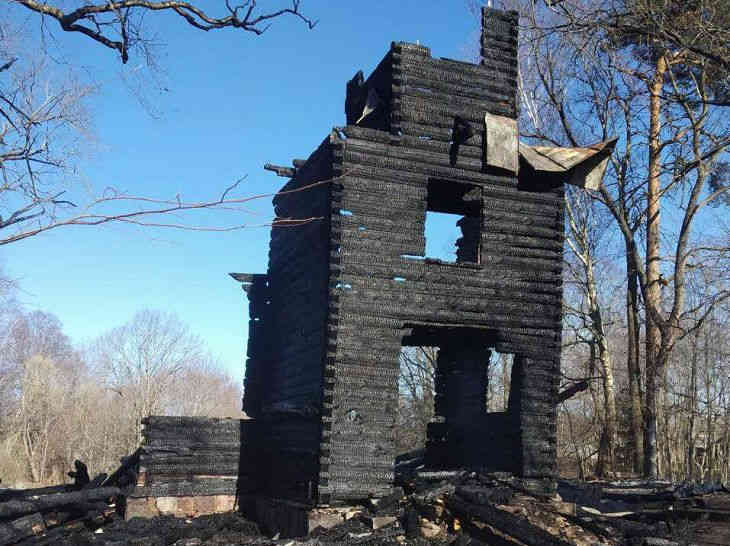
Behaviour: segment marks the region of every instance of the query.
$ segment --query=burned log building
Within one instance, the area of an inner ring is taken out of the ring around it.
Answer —
[[[309,220],[272,228],[267,274],[234,274],[249,295],[250,316],[243,410],[258,423],[252,444],[260,490],[273,497],[329,504],[388,494],[393,483],[400,350],[405,346],[439,346],[435,385],[435,417],[428,430],[427,463],[434,468],[477,467],[510,472],[524,478],[552,478],[556,472],[556,401],[560,363],[564,181],[568,178],[590,179],[589,169],[604,161],[608,145],[563,153],[521,145],[517,141],[517,13],[483,8],[480,64],[433,58],[428,47],[396,41],[367,80],[359,72],[347,85],[345,127],[334,129],[306,161],[294,160],[294,167],[267,167],[290,179],[273,200],[278,218]],[[426,258],[424,229],[427,211],[458,214],[461,233],[454,262]],[[514,355],[508,410],[498,413],[486,413],[487,368],[491,350]]]

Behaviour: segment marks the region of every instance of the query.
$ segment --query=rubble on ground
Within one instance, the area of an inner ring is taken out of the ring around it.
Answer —
[[[704,485],[638,481],[602,482],[557,481],[557,491],[547,494],[534,493],[535,487],[526,488],[524,481],[503,473],[451,472],[425,472],[411,467],[407,473],[402,473],[392,495],[378,499],[368,499],[348,510],[341,510],[341,519],[314,530],[309,537],[285,538],[270,534],[238,513],[207,515],[191,519],[163,516],[151,519],[133,518],[126,522],[122,516],[124,497],[118,483],[110,485],[108,480],[98,479],[82,484],[32,490],[0,490],[0,544],[138,546],[273,545],[396,544],[452,544],[458,546],[496,544],[547,546],[592,545],[673,546],[683,544],[728,544],[730,536],[730,493],[720,484]]]

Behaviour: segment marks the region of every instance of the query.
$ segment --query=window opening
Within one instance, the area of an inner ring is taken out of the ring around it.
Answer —
[[[438,351],[438,347],[432,346],[402,346],[399,359],[400,369],[398,386],[399,390],[397,418],[397,440],[399,452],[413,451],[424,447],[426,442],[427,427],[434,414],[434,380]]]
[[[496,412],[505,412],[508,408],[509,397],[511,385],[511,374],[514,355],[506,353],[499,353],[493,349],[490,360],[488,370],[487,392],[486,397],[487,412],[491,413]]]
[[[427,258],[436,259],[448,262],[457,262],[457,248],[458,240],[461,236],[461,230],[457,224],[464,216],[456,214],[441,213],[427,210],[425,222],[426,253],[425,254]]]
[[[426,240],[425,257],[446,262],[471,263],[479,264],[479,257],[481,226],[481,187],[448,180],[430,180],[428,184],[427,205],[424,236]]]

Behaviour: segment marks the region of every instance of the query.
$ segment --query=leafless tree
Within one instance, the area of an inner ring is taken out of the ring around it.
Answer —
[[[248,0],[236,5],[227,2],[218,2],[221,14],[214,15],[203,2],[188,2],[176,0],[157,1],[145,0],[122,0],[95,3],[74,1],[67,10],[64,2],[46,3],[33,0],[11,0],[16,3],[42,16],[55,20],[63,31],[80,33],[101,45],[116,51],[123,63],[127,63],[131,51],[137,50],[146,55],[151,39],[146,32],[145,20],[155,13],[169,13],[177,15],[188,25],[199,30],[208,31],[230,28],[249,32],[259,35],[266,31],[275,19],[284,16],[291,16],[299,19],[311,29],[317,23],[300,12],[300,0],[293,0],[287,6],[263,13],[258,10],[257,0]]]
[[[404,452],[425,446],[427,426],[434,414],[434,382],[438,347],[406,347],[401,351],[400,360],[399,391],[400,395],[397,420],[398,424],[398,447]]]
[[[634,274],[644,303],[646,325],[645,358],[646,375],[643,414],[644,473],[649,476],[657,476],[657,402],[669,359],[681,331],[680,324],[690,310],[685,306],[687,270],[701,239],[693,230],[699,214],[730,188],[725,182],[712,189],[709,182],[727,154],[730,138],[726,113],[727,69],[719,59],[726,58],[727,40],[696,46],[711,28],[726,26],[728,14],[726,3],[717,1],[679,2],[600,2],[569,0],[555,4],[524,3],[527,70],[522,71],[523,95],[527,100],[528,135],[549,142],[576,146],[617,133],[621,137],[612,169],[596,196],[611,212],[625,242],[629,284]],[[701,303],[706,313],[728,294],[723,292]],[[672,209],[671,223],[661,223],[661,209]]]
[[[204,358],[203,342],[200,338],[190,333],[189,328],[173,315],[157,311],[146,310],[137,313],[129,322],[102,335],[94,342],[91,357],[96,363],[98,372],[104,377],[106,386],[118,394],[120,410],[127,414],[133,420],[138,442],[141,438],[141,420],[146,416],[165,413],[164,405],[165,393],[174,383],[182,372]]]
[[[0,23],[0,245],[16,242],[50,230],[71,225],[96,226],[112,222],[183,229],[225,231],[248,227],[239,220],[247,202],[271,195],[242,195],[241,178],[206,199],[192,201],[179,194],[162,199],[130,193],[119,187],[96,188],[79,184],[78,166],[92,139],[92,120],[86,108],[88,97],[99,87],[73,71],[73,63],[58,64],[56,52],[49,52],[40,47],[37,37],[25,27],[15,24],[15,17],[6,17]],[[28,14],[35,13],[41,18],[41,34],[50,32],[44,22],[49,18],[57,21],[63,31],[76,32],[118,52],[125,63],[131,51],[139,50],[150,64],[155,60],[149,49],[150,39],[143,23],[154,15],[166,12],[176,14],[190,26],[203,30],[230,28],[262,34],[276,18],[289,15],[298,18],[311,28],[316,24],[300,12],[299,0],[273,11],[261,13],[255,0],[249,0],[237,6],[221,2],[225,14],[213,17],[193,2],[128,0],[96,3],[78,2],[53,4],[26,0],[12,0],[11,6],[2,6],[4,12],[13,7]],[[238,216],[234,223],[223,220],[213,227],[198,226],[190,219],[170,218],[176,213],[199,211],[209,209]],[[308,219],[296,221],[281,218],[273,222],[279,225],[297,224]]]
[[[208,355],[204,354],[200,360],[192,363],[180,372],[171,386],[165,391],[164,413],[168,415],[200,416],[213,417],[234,417],[241,418],[242,392],[241,385],[235,383],[229,375],[222,371],[221,365]],[[195,388],[191,389],[192,384]]]
[[[566,198],[567,235],[566,240],[569,251],[566,260],[567,280],[576,291],[575,298],[565,298],[565,321],[571,334],[569,341],[584,344],[589,348],[588,376],[580,379],[583,383],[599,377],[602,400],[596,407],[600,412],[602,425],[596,471],[597,475],[602,477],[616,471],[616,451],[618,443],[618,421],[613,351],[609,343],[609,326],[610,314],[605,312],[605,299],[598,288],[601,280],[600,261],[600,247],[604,245],[610,219],[586,193],[580,190],[569,189]]]
[[[63,418],[70,389],[65,377],[53,361],[37,353],[23,363],[22,392],[14,421],[14,429],[22,446],[31,479],[36,483],[43,483],[49,478],[59,445],[59,429],[58,424]]]

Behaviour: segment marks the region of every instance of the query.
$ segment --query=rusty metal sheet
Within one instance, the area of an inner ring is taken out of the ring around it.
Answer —
[[[518,171],[519,162],[518,157],[518,137],[517,120],[512,118],[486,113],[485,114],[485,140],[484,145],[485,161],[487,165],[505,169],[515,173]]]

